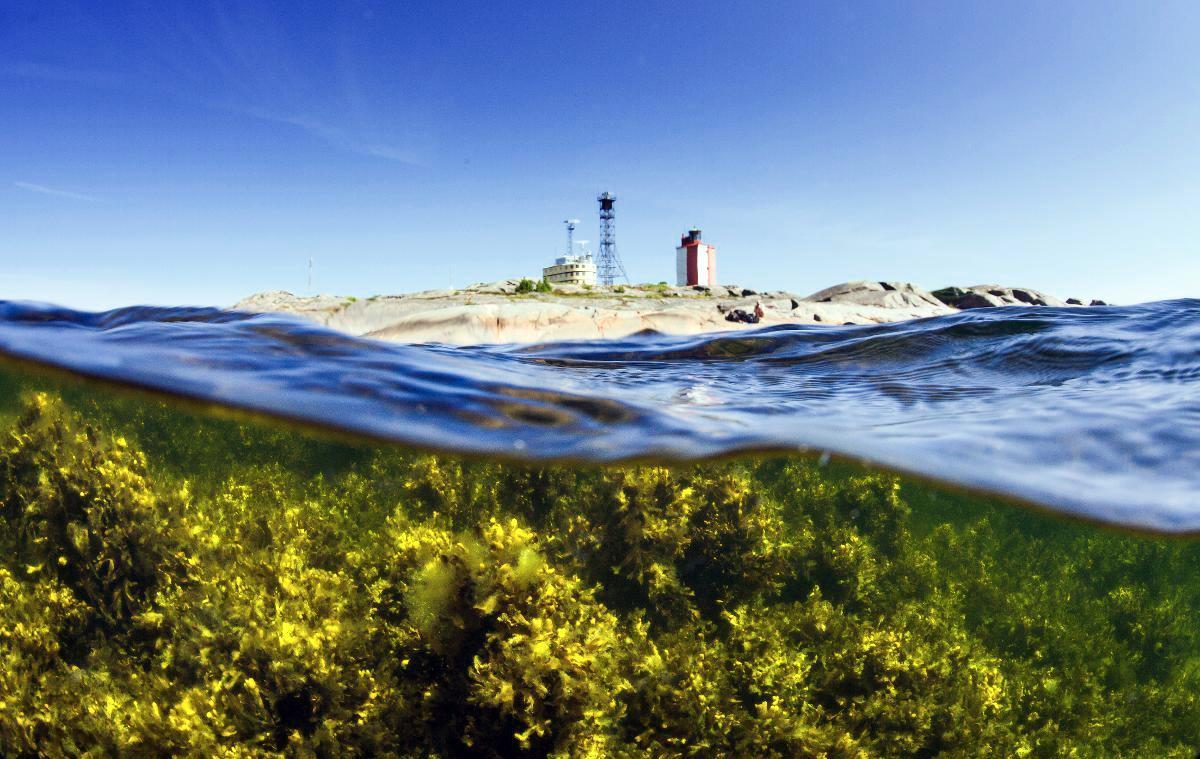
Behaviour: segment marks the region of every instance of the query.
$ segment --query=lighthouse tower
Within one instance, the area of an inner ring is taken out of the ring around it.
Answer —
[[[676,250],[677,286],[691,286],[700,285],[711,287],[716,285],[715,247],[701,241],[701,230],[694,228],[682,236],[680,245]]]

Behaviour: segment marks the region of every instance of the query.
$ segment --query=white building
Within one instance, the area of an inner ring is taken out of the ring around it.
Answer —
[[[557,258],[554,264],[543,269],[543,277],[549,284],[595,285],[597,278],[597,268],[592,255],[588,253],[583,255],[568,255]]]

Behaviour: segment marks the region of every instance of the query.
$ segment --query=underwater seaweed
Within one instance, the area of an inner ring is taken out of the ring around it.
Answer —
[[[1126,755],[1193,756],[1200,743],[1200,546],[1103,531],[917,485],[891,476],[779,456],[682,466],[542,467],[438,456],[309,437],[292,431],[193,414],[146,399],[118,398],[11,375],[0,462],[0,755],[179,754],[258,756],[623,756]]]

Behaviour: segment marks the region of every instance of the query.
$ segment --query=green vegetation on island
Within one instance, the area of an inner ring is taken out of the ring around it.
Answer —
[[[325,440],[287,430],[192,414],[149,400],[107,396],[96,389],[1,374],[0,513],[0,755],[413,756],[1195,756],[1200,739],[1200,548],[1193,543],[1117,534],[918,486],[886,475],[780,457],[676,467],[544,468],[446,457]]]

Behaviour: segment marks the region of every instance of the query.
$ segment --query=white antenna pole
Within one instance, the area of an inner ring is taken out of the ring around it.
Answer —
[[[312,257],[308,257],[308,294],[311,295],[312,293],[312,281],[313,265],[314,261]]]
[[[570,256],[574,255],[574,251],[573,234],[579,222],[579,219],[569,219],[564,221],[567,231],[568,246],[567,247],[567,255]]]

